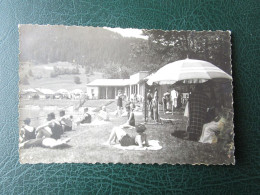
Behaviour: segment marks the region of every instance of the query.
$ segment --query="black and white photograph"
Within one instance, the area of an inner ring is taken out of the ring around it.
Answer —
[[[118,28],[51,25],[42,25],[20,24],[19,29],[19,142],[19,155],[21,164],[52,163],[92,163],[155,164],[185,164],[226,165],[235,164],[234,150],[233,99],[231,47],[231,31],[179,31],[171,30]]]

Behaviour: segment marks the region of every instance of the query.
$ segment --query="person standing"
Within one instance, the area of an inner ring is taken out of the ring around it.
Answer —
[[[182,94],[180,93],[178,93],[177,102],[177,107],[175,108],[181,108],[182,106]]]
[[[117,98],[117,115],[120,116],[121,116],[122,113],[121,113],[123,106],[123,101],[122,94],[119,90]]]
[[[147,98],[148,104],[149,106],[152,102],[153,97],[152,96],[152,95],[150,88],[147,94]]]
[[[153,119],[153,111],[152,106],[153,96],[150,89],[149,90],[147,94],[147,98],[148,110],[148,116],[151,117],[152,121]]]
[[[168,111],[170,107],[170,94],[168,90],[166,93],[165,92],[162,99],[163,107],[163,111],[165,114],[167,110]]]
[[[166,110],[169,110],[170,108],[170,97],[171,95],[168,90],[167,90],[165,94],[164,95],[166,99]]]
[[[158,99],[158,92],[156,88],[154,95],[154,97],[152,103],[153,114],[153,118],[156,123],[159,121],[159,117],[158,110],[159,112],[158,107],[159,106]]]
[[[171,92],[171,96],[172,106],[172,115],[174,111],[174,110],[177,106],[177,102],[178,92],[173,89]]]

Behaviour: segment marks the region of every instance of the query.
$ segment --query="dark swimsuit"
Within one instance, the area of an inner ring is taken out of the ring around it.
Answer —
[[[119,105],[120,109],[123,105],[122,101],[122,97],[118,97],[117,104],[118,107]]]
[[[131,137],[130,135],[126,134],[126,135],[122,137],[122,138],[119,142],[121,146],[124,146],[137,145],[135,141],[135,137]]]
[[[85,117],[81,122],[81,124],[90,123],[91,123],[92,119],[91,115],[90,114],[86,114],[88,115],[86,116]]]
[[[128,125],[135,126],[135,120],[134,113],[131,114],[133,115],[129,114],[130,116],[128,117],[131,117],[129,123],[130,124]]]
[[[55,123],[54,127],[49,126],[51,129],[52,133],[51,138],[56,139],[60,139],[62,134],[63,134],[63,130],[62,126]]]

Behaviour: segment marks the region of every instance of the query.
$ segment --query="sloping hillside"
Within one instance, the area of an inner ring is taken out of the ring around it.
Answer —
[[[66,74],[64,75],[60,75],[56,77],[53,78],[50,76],[54,66],[60,66],[64,68],[71,68],[74,66],[73,65],[67,62],[57,62],[59,63],[43,64],[42,64],[38,66],[34,66],[29,64],[23,65],[23,69],[20,72],[20,76],[23,77],[24,75],[28,75],[28,84],[20,84],[20,88],[22,89],[35,88],[47,88],[56,91],[59,89],[66,89],[70,91],[70,90],[77,89],[82,89],[84,92],[86,89],[86,84],[96,79],[100,79],[103,78],[103,74],[99,72],[95,72],[94,71],[92,75],[86,75],[84,71],[84,68],[79,68],[79,74],[71,75]],[[74,81],[74,77],[79,77],[81,83],[77,85]],[[28,73],[31,72],[30,74]]]

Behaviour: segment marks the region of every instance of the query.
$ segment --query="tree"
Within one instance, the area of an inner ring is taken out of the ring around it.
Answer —
[[[26,75],[20,79],[21,84],[25,85],[29,85],[28,76]]]
[[[230,73],[230,55],[228,47],[230,47],[230,36],[228,32],[224,33],[220,31],[213,32],[205,31],[200,32],[194,31],[173,31],[151,30],[143,30],[144,35],[148,36],[148,45],[143,45],[135,44],[131,47],[133,48],[132,58],[138,57],[139,55],[143,55],[143,60],[142,64],[149,70],[153,71],[157,70],[164,65],[169,63],[175,61],[187,58],[194,59],[198,59],[208,61],[214,64],[222,69],[228,73]]]
[[[32,77],[34,76],[32,70],[29,70],[28,73],[29,76]]]
[[[74,82],[77,84],[81,84],[81,81],[79,76],[75,76],[74,78]]]
[[[51,78],[54,78],[58,76],[58,74],[54,72],[51,72],[50,75]]]

